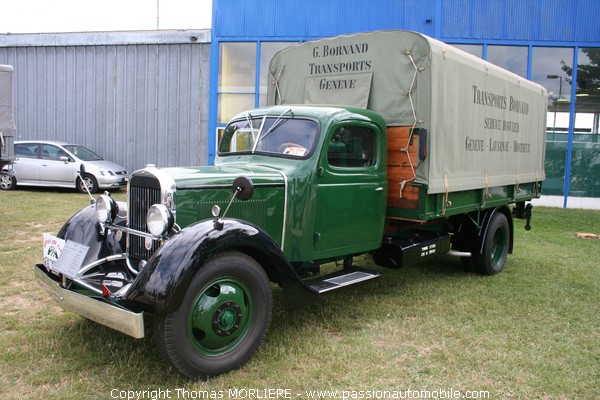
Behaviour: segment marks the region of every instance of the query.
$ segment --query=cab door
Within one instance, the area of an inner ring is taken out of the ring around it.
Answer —
[[[384,136],[379,127],[373,124],[362,122],[340,124],[332,127],[328,133],[319,164],[318,175],[314,245],[316,254],[322,258],[362,252],[376,248],[381,245],[385,215],[387,188],[384,145]]]

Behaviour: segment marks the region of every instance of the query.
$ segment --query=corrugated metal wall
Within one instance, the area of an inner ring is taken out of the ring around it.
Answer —
[[[414,30],[433,35],[432,23],[436,0],[363,0],[359,1],[339,0],[306,0],[302,1],[292,0],[261,0],[258,7],[255,0],[228,0],[226,1],[213,1],[213,33],[218,36],[307,37],[320,37],[380,29],[397,29],[401,26],[405,29]]]
[[[600,35],[598,20],[600,13],[600,1],[596,0],[367,0],[354,1],[346,0],[305,0],[301,2],[294,0],[261,0],[259,7],[254,0],[226,0],[213,2],[213,37],[224,39],[235,37],[300,37],[305,38],[331,36],[342,34],[376,30],[393,29],[415,30],[442,40],[461,39],[520,40],[554,42],[597,42]]]
[[[56,139],[83,144],[106,158],[124,165],[131,171],[152,163],[162,166],[195,165],[207,163],[208,108],[210,48],[208,32],[193,32],[138,34],[133,33],[95,34],[28,35],[7,35],[0,39],[0,64],[14,65],[14,91],[16,110],[17,139]]]

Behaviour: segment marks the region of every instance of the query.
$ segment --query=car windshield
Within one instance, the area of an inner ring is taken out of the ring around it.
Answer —
[[[219,155],[258,153],[275,154],[292,157],[308,157],[313,149],[318,135],[318,123],[314,120],[285,116],[286,112],[278,116],[269,116],[253,117],[248,114],[245,119],[232,122],[225,128],[219,147]]]
[[[96,161],[104,159],[90,150],[82,146],[78,145],[64,145],[63,147],[66,149],[78,158],[83,161]]]

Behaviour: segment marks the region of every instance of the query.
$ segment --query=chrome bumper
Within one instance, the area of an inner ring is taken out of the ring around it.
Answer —
[[[64,310],[75,313],[83,317],[138,339],[144,337],[144,328],[143,313],[137,313],[127,310],[116,305],[109,304],[62,288],[57,282],[53,280],[43,271],[41,267],[36,265],[34,268],[36,280],[58,303]]]

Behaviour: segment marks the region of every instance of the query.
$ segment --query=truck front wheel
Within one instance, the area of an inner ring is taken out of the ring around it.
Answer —
[[[508,221],[505,215],[498,212],[493,215],[485,231],[483,246],[478,248],[482,250],[480,255],[478,251],[473,253],[472,260],[474,266],[477,272],[486,275],[493,275],[499,273],[504,267],[508,255],[510,240],[510,229]]]
[[[214,256],[202,266],[190,284],[180,307],[172,313],[162,316],[158,314],[155,318],[155,330],[159,350],[178,371],[190,378],[201,379],[220,374],[243,365],[255,353],[266,334],[270,323],[272,312],[272,293],[267,275],[258,263],[246,254],[231,251]]]

